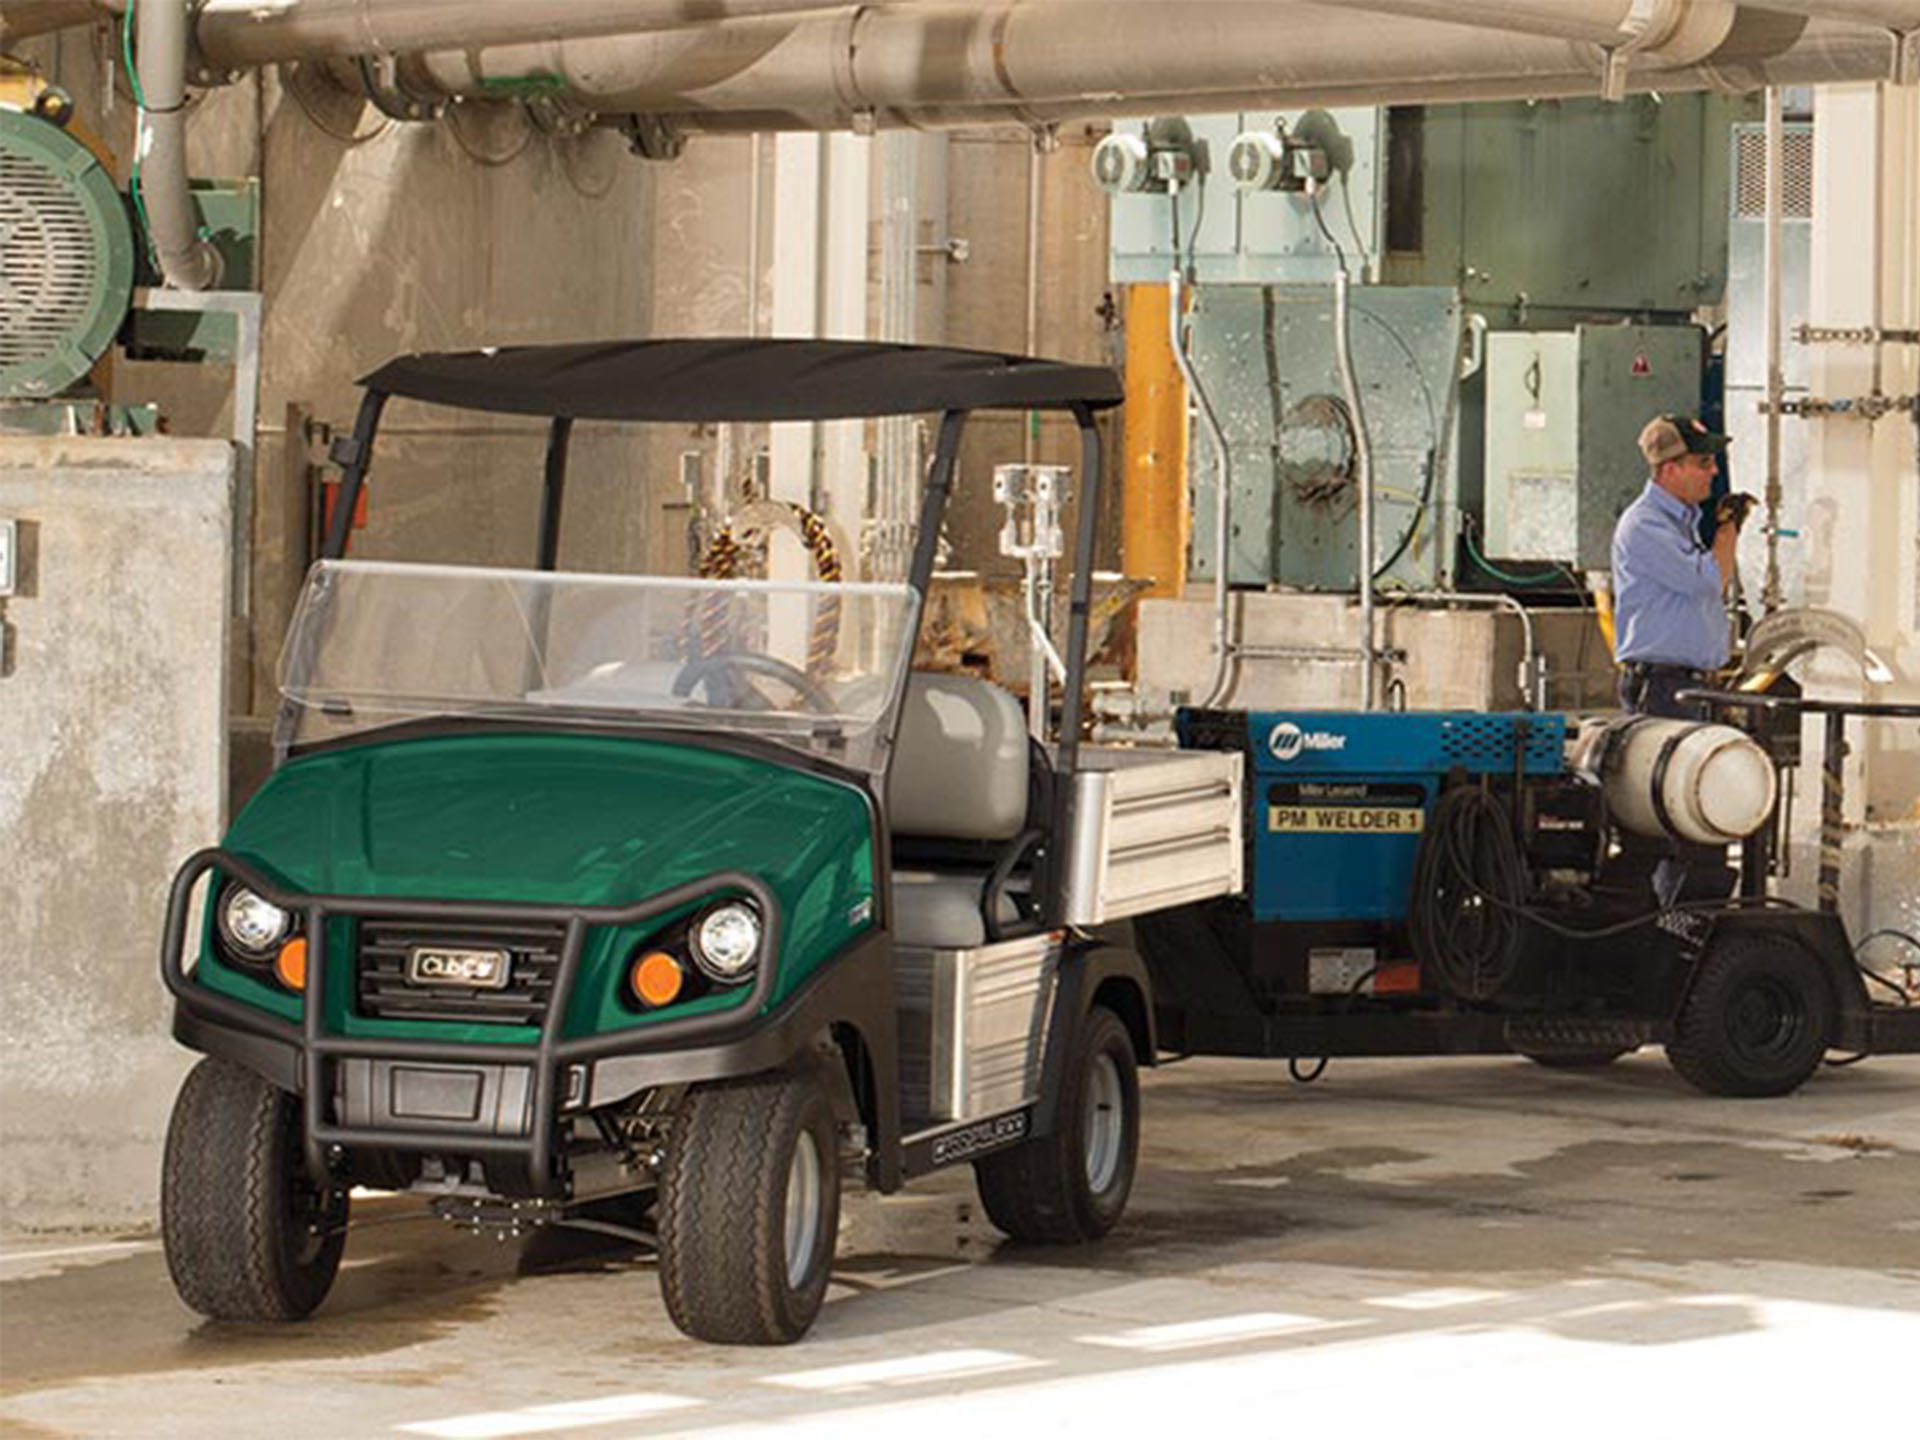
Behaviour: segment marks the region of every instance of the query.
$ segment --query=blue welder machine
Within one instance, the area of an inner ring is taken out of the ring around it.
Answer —
[[[1517,1052],[1554,1066],[1601,1065],[1648,1043],[1663,1044],[1682,1075],[1715,1094],[1786,1094],[1817,1068],[1831,1040],[1865,1049],[1914,1049],[1917,1028],[1868,997],[1837,915],[1782,906],[1766,893],[1781,839],[1776,781],[1791,752],[1766,730],[1627,717],[1577,729],[1560,714],[1187,711],[1177,719],[1181,746],[1243,753],[1247,892],[1136,919],[1132,938],[1152,970],[1160,1044],[1174,1051],[1314,1060],[1334,1056]],[[1675,853],[1688,858],[1690,890],[1663,910],[1650,891],[1653,865]],[[1746,819],[1716,833],[1716,804],[1739,795]],[[1738,841],[1739,872],[1727,869],[1728,841]]]

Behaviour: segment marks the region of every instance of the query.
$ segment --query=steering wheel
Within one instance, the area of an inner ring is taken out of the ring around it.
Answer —
[[[689,662],[677,675],[671,687],[674,696],[687,697],[697,688],[704,688],[715,703],[729,703],[743,690],[748,694],[757,693],[743,683],[743,676],[756,675],[778,680],[790,688],[807,709],[817,714],[829,716],[838,713],[836,703],[810,676],[788,663],[758,652],[743,652],[716,655]],[[721,701],[715,685],[722,676],[733,681],[728,701]]]

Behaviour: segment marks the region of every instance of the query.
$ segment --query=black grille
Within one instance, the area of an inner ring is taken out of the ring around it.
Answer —
[[[1448,719],[1442,726],[1441,747],[1445,758],[1470,768],[1489,767],[1497,769],[1512,766],[1516,725],[1512,718],[1499,716]],[[1530,764],[1551,766],[1558,760],[1564,745],[1564,727],[1536,719],[1529,725],[1525,753]]]
[[[510,924],[425,920],[365,920],[359,924],[356,994],[358,1013],[370,1018],[540,1024],[558,974],[565,924]],[[409,984],[405,976],[409,951],[418,946],[508,950],[510,956],[508,984],[500,990]]]

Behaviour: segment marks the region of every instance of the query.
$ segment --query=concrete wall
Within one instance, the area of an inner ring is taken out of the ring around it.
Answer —
[[[304,419],[347,429],[358,401],[354,380],[404,350],[647,334],[651,331],[656,166],[634,159],[611,131],[579,136],[538,131],[519,107],[468,104],[441,124],[396,125],[347,95],[270,68],[195,98],[188,123],[190,173],[201,176],[260,177],[263,215],[256,286],[264,295],[259,437],[252,509],[253,580],[236,642],[236,715],[270,713],[280,639],[310,557],[308,526],[319,449],[301,429]],[[373,478],[373,520],[359,553],[490,563],[526,561],[538,502],[541,444],[530,424],[403,406],[394,409]],[[569,535],[580,568],[638,565],[646,543],[648,508],[632,438],[585,426],[576,439],[583,504],[592,499],[600,521]],[[62,32],[24,47],[49,78],[75,95],[78,119],[119,154],[124,184],[134,107],[101,82],[113,70],[104,29]],[[225,367],[119,361],[109,371],[112,399],[159,402],[177,434],[225,434],[232,401]]]
[[[19,521],[26,563],[19,595],[0,602],[9,643],[0,706],[0,990],[0,1228],[132,1226],[151,1220],[158,1189],[158,1155],[173,1092],[192,1057],[173,1045],[156,961],[170,876],[187,853],[217,840],[224,817],[226,741],[224,704],[232,510],[232,449],[220,441],[0,440],[0,517]]]
[[[1528,706],[1519,678],[1524,649],[1523,627],[1512,612],[1480,609],[1425,610],[1383,601],[1378,622],[1381,645],[1406,657],[1382,668],[1383,684],[1404,683],[1406,709],[1515,710]],[[1181,599],[1150,598],[1140,601],[1137,664],[1140,685],[1157,694],[1182,691],[1199,698],[1212,676],[1213,607],[1210,592],[1197,591]],[[1343,596],[1239,591],[1232,596],[1229,619],[1239,644],[1290,650],[1358,650],[1363,634],[1357,603]],[[1293,657],[1238,661],[1224,706],[1258,709],[1357,709],[1361,700],[1361,667],[1351,659]],[[1547,708],[1572,711],[1608,708],[1614,705],[1611,661],[1593,618],[1579,611],[1533,612],[1534,643],[1549,668]]]

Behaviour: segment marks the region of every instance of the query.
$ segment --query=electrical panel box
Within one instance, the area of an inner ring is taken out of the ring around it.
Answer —
[[[1696,325],[1581,325],[1571,332],[1499,333],[1487,337],[1484,515],[1479,542],[1492,560],[1553,561],[1580,570],[1608,568],[1614,523],[1646,482],[1646,467],[1635,442],[1646,421],[1661,413],[1697,413],[1700,407],[1705,335]]]
[[[1522,333],[1488,335],[1486,353],[1486,505],[1484,543],[1488,553],[1499,558],[1574,562],[1578,532],[1579,478],[1578,336],[1572,332]]]

